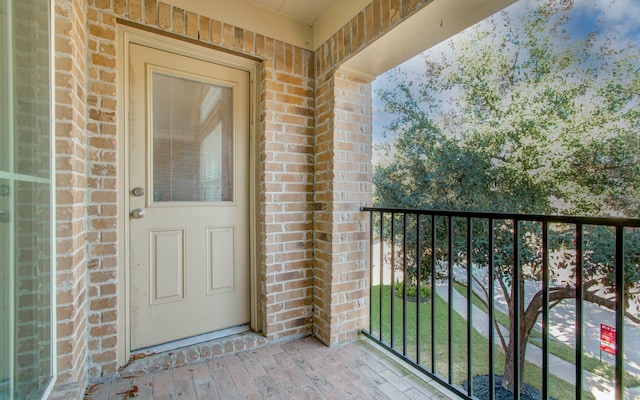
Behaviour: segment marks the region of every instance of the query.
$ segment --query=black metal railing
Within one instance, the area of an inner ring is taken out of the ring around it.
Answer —
[[[620,400],[629,395],[624,383],[633,373],[625,373],[625,362],[640,364],[640,360],[625,359],[625,324],[640,323],[636,298],[640,282],[640,219],[575,217],[477,212],[463,212],[365,207],[361,210],[370,213],[370,328],[364,334],[463,398],[496,398],[496,382],[511,375],[512,388],[536,387],[541,398],[589,398],[587,376],[602,374],[598,382],[611,390],[611,397]],[[615,336],[603,336],[602,327],[596,330],[591,316],[585,317],[585,300],[598,305]],[[588,368],[584,360],[594,363],[593,336],[597,342],[607,347],[600,357],[603,368]],[[522,349],[535,344],[541,355],[526,365]],[[564,342],[553,337],[549,331],[560,324],[565,330],[574,331],[573,338],[565,335]],[[551,369],[550,356],[574,368]],[[589,352],[585,351],[585,334],[591,339]],[[521,390],[513,390],[515,400],[521,398]],[[487,383],[479,389],[475,386],[481,379]],[[563,303],[563,314],[553,308]],[[570,323],[562,322],[562,315],[568,316]],[[512,354],[512,363],[507,363],[508,354]],[[609,368],[610,375],[599,371]]]

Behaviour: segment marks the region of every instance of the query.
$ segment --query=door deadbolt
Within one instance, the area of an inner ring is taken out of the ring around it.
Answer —
[[[137,219],[141,219],[144,217],[145,213],[146,212],[142,209],[139,208],[137,209],[132,210],[130,214],[132,218]]]
[[[145,192],[144,188],[140,187],[137,187],[132,190],[132,194],[137,197],[139,197],[144,196]]]

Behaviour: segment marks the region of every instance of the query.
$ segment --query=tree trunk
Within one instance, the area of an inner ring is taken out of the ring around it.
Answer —
[[[510,321],[508,346],[506,350],[504,374],[503,375],[502,386],[514,394],[515,377],[517,372],[520,377],[520,385],[519,390],[521,394],[525,385],[522,380],[522,372],[524,368],[526,355],[526,349],[530,333],[540,313],[541,307],[541,295],[536,295],[525,309],[523,300],[517,307],[521,318],[516,327],[515,308],[512,290],[509,297],[509,317]],[[524,280],[522,280],[520,287],[520,299],[524,299]],[[515,329],[519,329],[519,343],[515,344]],[[516,350],[519,355],[519,365],[515,368],[515,360]]]
[[[520,344],[519,349],[516,350],[514,341],[513,340],[513,335],[510,335],[509,342],[505,358],[505,364],[502,382],[502,387],[511,392],[514,393],[515,373],[518,372],[522,378],[522,372],[524,367],[526,346],[528,339],[528,335],[520,337]],[[514,368],[516,351],[519,351],[520,356],[519,365],[517,370]],[[521,378],[519,391],[522,393],[524,386]]]
[[[522,378],[522,373],[525,364],[526,348],[528,341],[529,335],[542,311],[545,301],[550,304],[549,309],[560,303],[563,299],[575,299],[576,296],[575,287],[550,287],[548,298],[545,300],[542,295],[542,291],[538,291],[533,297],[526,309],[520,300],[519,311],[521,318],[519,326],[519,334],[520,342],[517,350],[514,342],[515,316],[513,291],[507,292],[506,286],[503,285],[503,291],[508,300],[508,310],[510,322],[508,346],[505,350],[505,366],[502,383],[502,387],[514,393],[514,377],[517,370]],[[613,300],[596,295],[593,291],[585,290],[583,299],[615,311],[615,300]],[[520,357],[518,369],[514,369],[515,357],[515,351],[519,351]],[[522,280],[520,286],[520,299],[524,299],[524,280]],[[583,284],[587,289],[595,284],[600,283],[596,281],[588,281]],[[630,319],[637,318],[625,310],[625,316]],[[522,392],[524,386],[522,380],[520,380],[520,392]]]

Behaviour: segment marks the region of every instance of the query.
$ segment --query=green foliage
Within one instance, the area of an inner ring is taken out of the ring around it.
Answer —
[[[623,44],[594,31],[582,38],[574,38],[566,33],[568,20],[565,8],[546,2],[529,13],[503,27],[495,20],[477,27],[438,52],[424,57],[424,72],[414,79],[399,69],[389,74],[390,88],[379,92],[385,111],[393,115],[386,132],[395,139],[387,148],[391,160],[376,167],[374,175],[374,201],[376,205],[392,207],[554,214],[640,216],[640,52],[634,44]],[[588,278],[596,278],[612,288],[614,235],[606,233],[607,228],[585,227],[585,271]],[[529,239],[523,241],[519,250],[525,279],[540,279],[541,225],[525,222],[520,228]],[[512,227],[508,221],[498,221],[494,229],[496,240],[495,259],[501,275],[508,277],[514,263],[512,252]],[[571,249],[575,247],[575,227],[557,225],[551,233],[552,246],[561,254],[560,268],[571,268],[575,263]],[[640,241],[637,232],[629,232],[626,248],[628,290],[640,280],[637,270]],[[473,225],[473,263],[486,264],[488,226]],[[411,266],[417,254],[415,247],[424,248],[430,239],[424,234],[419,247],[414,232],[415,222],[408,221]],[[445,257],[446,226],[438,223],[439,247],[435,249],[438,259]],[[466,227],[456,221],[454,249],[462,249]],[[463,249],[452,255],[457,263],[466,258]],[[431,253],[423,253],[421,262],[429,264]],[[431,264],[423,266],[423,274],[430,272]]]
[[[375,167],[375,203],[382,206],[537,213],[557,213],[577,215],[613,215],[640,216],[640,110],[640,53],[634,45],[615,47],[605,44],[616,40],[595,32],[578,40],[565,33],[567,21],[562,11],[546,3],[519,21],[509,21],[506,32],[495,21],[477,28],[436,53],[425,57],[424,72],[415,78],[397,69],[389,75],[390,88],[379,92],[385,111],[394,116],[386,131],[395,139],[387,149],[392,161]]]
[[[573,2],[541,2],[536,9],[514,20],[507,16],[476,27],[437,52],[424,57],[424,71],[415,78],[398,69],[389,73],[387,89],[378,91],[386,112],[393,116],[384,133],[394,140],[382,146],[388,159],[374,168],[374,205],[388,207],[549,214],[640,217],[640,52],[635,43],[627,43],[613,34],[594,31],[583,37],[569,35],[567,12]],[[488,254],[493,253],[497,278],[504,295],[509,300],[513,270],[513,222],[497,220],[493,228],[494,248],[488,249],[489,226],[485,221],[467,225],[453,218],[452,254],[448,254],[448,223],[443,220],[429,221],[424,232],[430,232],[429,224],[436,223],[436,248],[430,249],[430,237],[414,234],[418,222],[407,220],[407,253],[409,281],[417,279],[416,263],[420,254],[423,277],[433,269],[431,256],[437,261],[452,258],[453,265],[468,267],[465,240],[467,228],[472,230],[472,265],[487,265]],[[585,299],[610,308],[615,306],[608,297],[614,292],[615,234],[610,227],[585,226],[583,233]],[[576,226],[556,224],[549,227],[550,252],[553,258],[550,280],[559,299],[573,297],[575,282]],[[542,224],[526,222],[519,224],[520,236],[518,246],[522,281],[542,279]],[[628,229],[625,234],[625,299],[628,307],[640,292],[640,231]],[[526,312],[537,315],[540,310],[527,308]],[[395,269],[400,269],[398,261],[392,260]],[[505,352],[515,351],[516,343]]]
[[[426,302],[430,301],[431,293],[430,287],[425,285],[421,285],[420,288],[420,298],[419,296],[421,302]],[[417,284],[408,284],[406,288],[406,294],[407,298],[411,301],[416,301],[417,288]],[[395,296],[399,297],[403,297],[404,285],[402,281],[396,281],[394,288],[394,292]]]

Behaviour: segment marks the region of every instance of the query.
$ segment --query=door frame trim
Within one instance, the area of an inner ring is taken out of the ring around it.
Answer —
[[[258,224],[256,218],[258,214],[257,178],[258,174],[257,124],[259,91],[258,79],[260,70],[260,63],[254,58],[240,56],[183,40],[122,24],[117,25],[117,59],[120,60],[117,70],[118,78],[118,94],[117,92],[119,141],[118,148],[118,193],[119,219],[118,296],[118,344],[117,359],[119,367],[129,361],[131,350],[131,322],[129,250],[129,165],[129,120],[128,116],[129,104],[129,44],[134,43],[198,59],[245,71],[249,73],[249,188],[249,236],[250,314],[251,318],[250,326],[253,331],[261,331],[261,308],[258,304],[259,282],[257,263]]]

